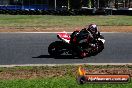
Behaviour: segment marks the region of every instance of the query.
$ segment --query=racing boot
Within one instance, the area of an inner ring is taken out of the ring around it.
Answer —
[[[81,51],[79,57],[80,58],[85,58],[87,55],[88,54],[84,51]]]
[[[88,52],[92,55],[97,55],[98,53],[98,46],[95,44],[91,44],[91,48],[93,48]]]

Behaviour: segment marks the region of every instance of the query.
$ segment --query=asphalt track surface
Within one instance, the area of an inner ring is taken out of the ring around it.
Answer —
[[[58,40],[55,33],[0,33],[0,65],[7,65],[32,64],[70,64],[89,63],[132,63],[132,33],[102,33],[104,36],[106,41],[105,45],[105,49],[100,53],[98,55],[89,57],[83,59],[75,58],[77,59],[70,57],[72,56],[62,55],[61,57],[57,58],[52,58],[48,53],[48,47],[50,43],[55,41]]]

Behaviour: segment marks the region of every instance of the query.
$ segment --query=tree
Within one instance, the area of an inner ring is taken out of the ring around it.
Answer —
[[[88,0],[88,8],[91,8],[92,6],[91,0]]]

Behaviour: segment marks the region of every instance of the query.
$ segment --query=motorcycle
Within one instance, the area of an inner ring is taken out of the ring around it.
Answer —
[[[57,34],[57,38],[61,40],[62,41],[56,41],[51,43],[48,48],[48,52],[51,56],[56,57],[58,57],[63,54],[69,54],[73,56],[74,57],[84,58],[84,57],[92,55],[96,55],[101,52],[104,48],[104,45],[105,41],[103,36],[101,35],[102,36],[95,41],[97,41],[96,44],[97,45],[96,49],[91,48],[91,46],[85,42],[86,43],[82,43],[79,45],[79,49],[80,47],[83,51],[84,52],[87,54],[86,56],[82,55],[82,52],[71,45],[70,40],[71,36],[67,33],[66,32],[62,32]]]

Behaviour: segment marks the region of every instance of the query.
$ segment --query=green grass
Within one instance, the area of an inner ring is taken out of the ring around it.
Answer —
[[[31,67],[33,66],[15,67],[0,67],[0,75],[2,72],[6,72],[9,75],[10,72],[13,75],[18,75],[17,71],[28,71],[32,72],[36,71],[37,72],[42,71],[55,72],[55,71],[52,70],[56,70],[56,72],[65,71],[67,73],[61,76],[47,77],[42,77],[26,79],[22,79],[15,78],[17,79],[11,79],[7,80],[3,79],[0,80],[0,88],[131,88],[132,86],[132,80],[130,83],[126,83],[122,84],[116,83],[113,84],[105,83],[100,84],[98,83],[93,84],[87,83],[83,85],[81,85],[77,84],[76,77],[75,73],[73,72],[77,71],[77,70],[79,66],[69,65],[66,65],[62,66],[39,66]],[[94,68],[98,69],[107,68],[125,68],[130,70],[132,69],[132,65],[83,65],[83,67],[90,69],[94,69]],[[22,73],[18,74],[21,75],[21,74]],[[29,74],[31,74],[30,72]]]
[[[0,15],[0,27],[42,27],[46,28],[51,27],[65,27],[80,26],[84,26],[91,23],[96,23],[98,25],[107,26],[111,25],[109,26],[117,26],[128,25],[128,26],[132,25],[132,16],[61,16],[45,15]]]
[[[0,88],[131,88],[132,86],[132,82],[124,84],[123,83],[121,84],[116,84],[118,83],[112,84],[107,83],[103,84],[104,83],[100,84],[98,83],[94,84],[86,83],[88,84],[81,85],[77,84],[76,79],[77,78],[72,77],[68,77],[68,76],[66,77],[54,78],[38,79],[22,80],[24,79],[14,80],[1,80],[0,83]]]

